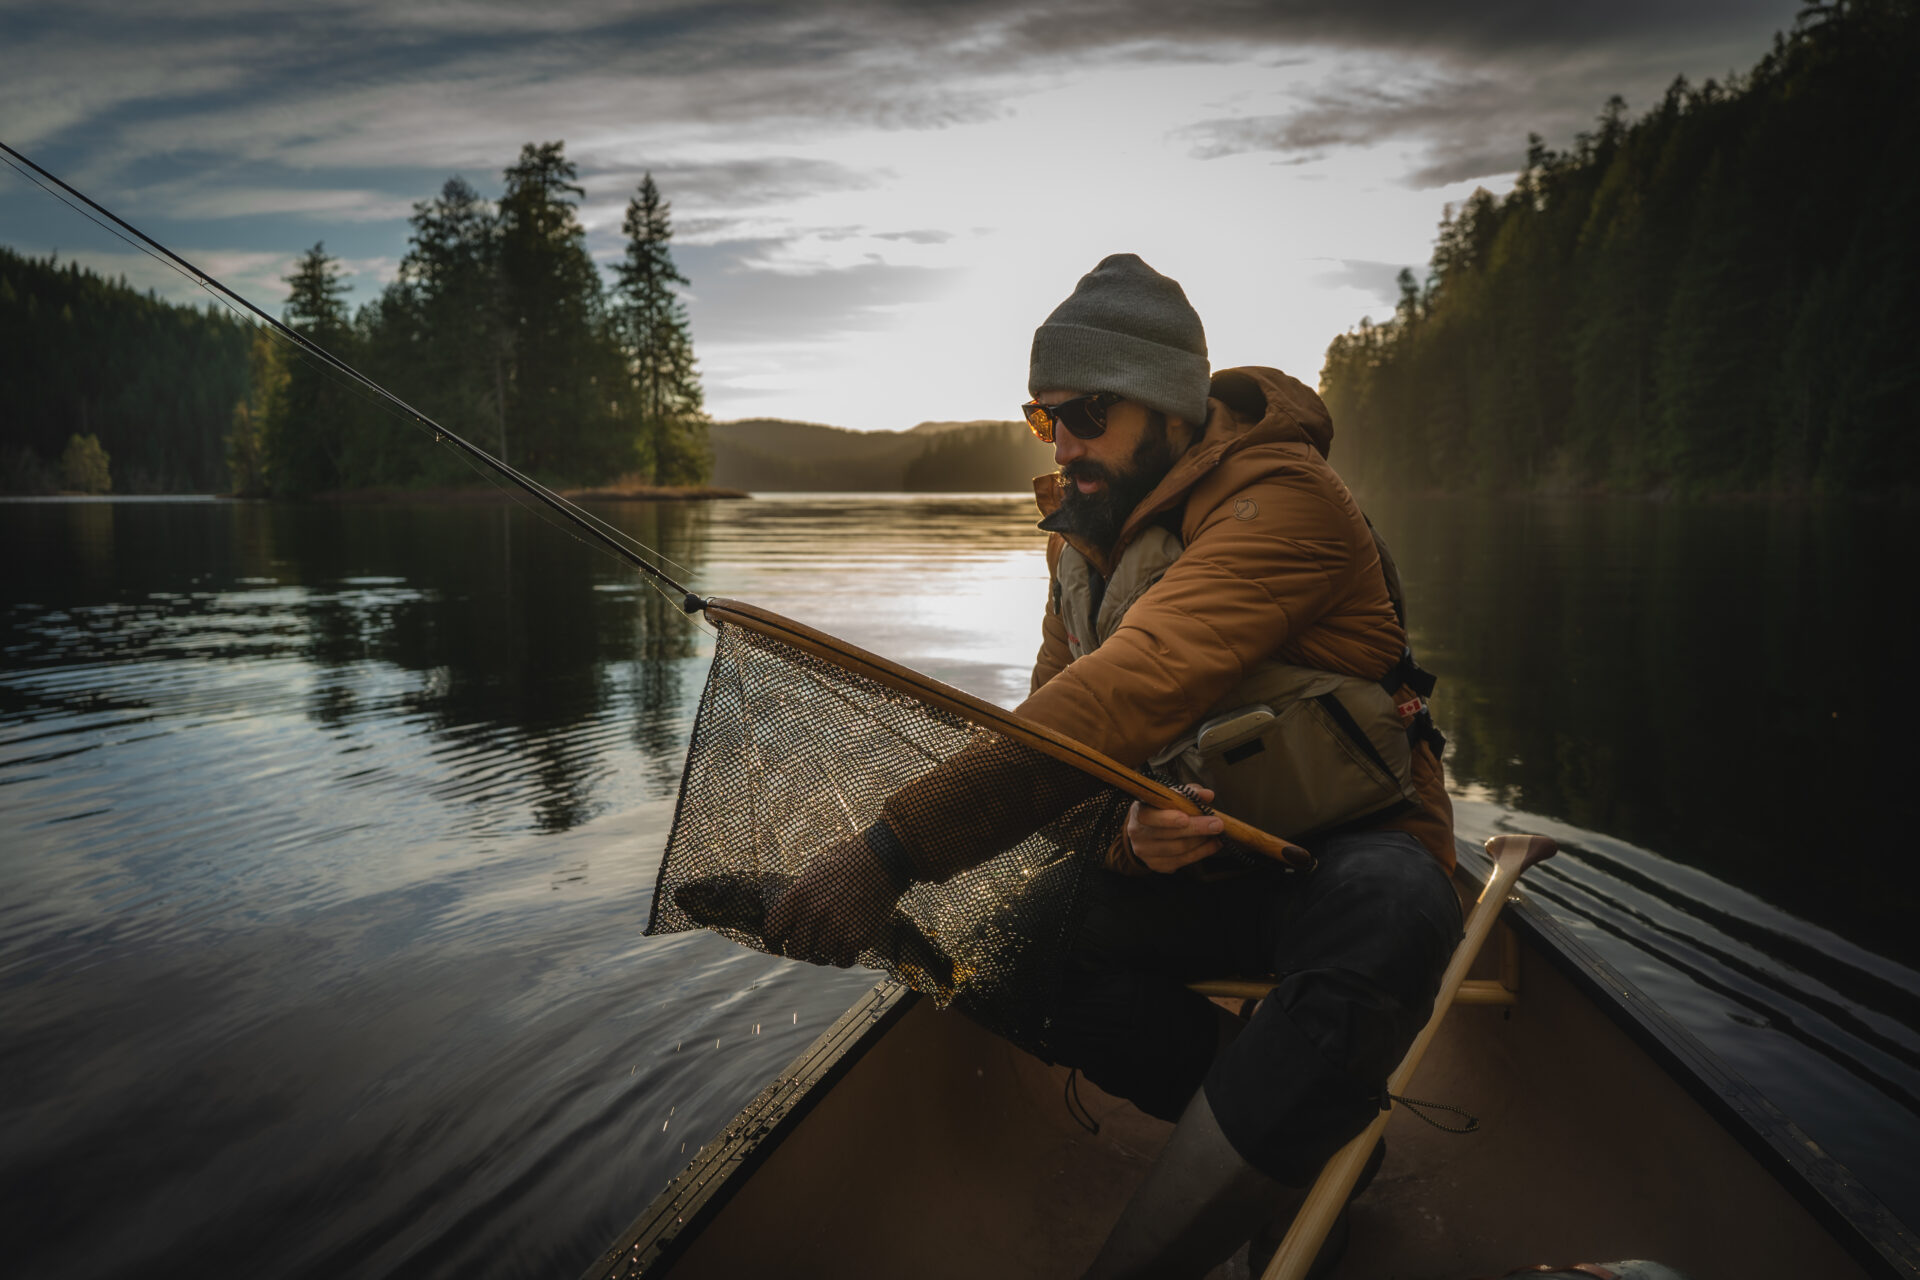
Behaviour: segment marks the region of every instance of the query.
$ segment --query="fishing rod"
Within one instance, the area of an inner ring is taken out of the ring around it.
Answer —
[[[301,351],[380,397],[418,424],[433,431],[436,443],[447,443],[506,478],[563,517],[603,547],[639,569],[682,597],[681,606],[689,615],[703,608],[704,599],[613,536],[603,524],[572,502],[448,428],[310,339],[1,140],[0,152],[56,187],[114,224],[115,234],[130,235],[166,263],[217,297],[243,308]]]

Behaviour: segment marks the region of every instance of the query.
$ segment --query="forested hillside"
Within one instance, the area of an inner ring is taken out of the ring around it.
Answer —
[[[1402,298],[1393,318],[1337,337],[1327,352],[1321,387],[1336,420],[1335,462],[1354,485],[1376,489],[1865,492],[1913,488],[1920,381],[1920,164],[1920,95],[1912,86],[1920,55],[1920,7],[1911,0],[1844,0],[1810,6],[1751,73],[1693,87],[1681,80],[1637,120],[1617,97],[1571,151],[1551,152],[1534,139],[1516,187],[1502,198],[1482,190],[1444,219],[1426,280],[1402,273]]]
[[[110,458],[113,488],[123,492],[205,491],[226,488],[225,438],[235,403],[247,393],[249,339],[246,327],[223,311],[175,306],[66,262],[27,258],[0,246],[0,468],[0,489],[33,490],[62,487],[59,461],[73,436],[95,436]]]
[[[711,426],[715,485],[759,491],[817,491],[1019,492],[1027,489],[1033,476],[1052,469],[1051,447],[1037,441],[1022,421],[926,422],[906,431],[860,432],[838,427],[773,419],[750,419]]]

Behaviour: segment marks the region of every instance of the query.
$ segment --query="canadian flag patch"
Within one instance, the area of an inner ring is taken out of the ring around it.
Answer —
[[[1402,721],[1410,721],[1419,715],[1424,708],[1424,703],[1422,699],[1416,697],[1405,702],[1398,704],[1397,711]]]

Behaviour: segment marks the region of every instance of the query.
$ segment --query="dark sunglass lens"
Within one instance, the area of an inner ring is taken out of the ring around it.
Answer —
[[[1055,418],[1074,435],[1081,439],[1091,439],[1099,437],[1106,430],[1104,405],[1095,397],[1079,397],[1054,407]]]

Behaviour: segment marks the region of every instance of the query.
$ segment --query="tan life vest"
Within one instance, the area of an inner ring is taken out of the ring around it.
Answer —
[[[1416,807],[1408,727],[1394,696],[1374,680],[1269,660],[1256,664],[1235,688],[1193,725],[1169,726],[1168,743],[1148,761],[1149,767],[1215,791],[1213,806],[1276,836],[1295,840],[1384,820]],[[1065,625],[1070,653],[1076,659],[1095,649],[1119,628],[1129,610],[1167,571],[1185,549],[1179,537],[1162,525],[1149,526],[1125,549],[1104,585],[1089,560],[1070,545],[1063,548],[1055,572],[1052,606]]]

